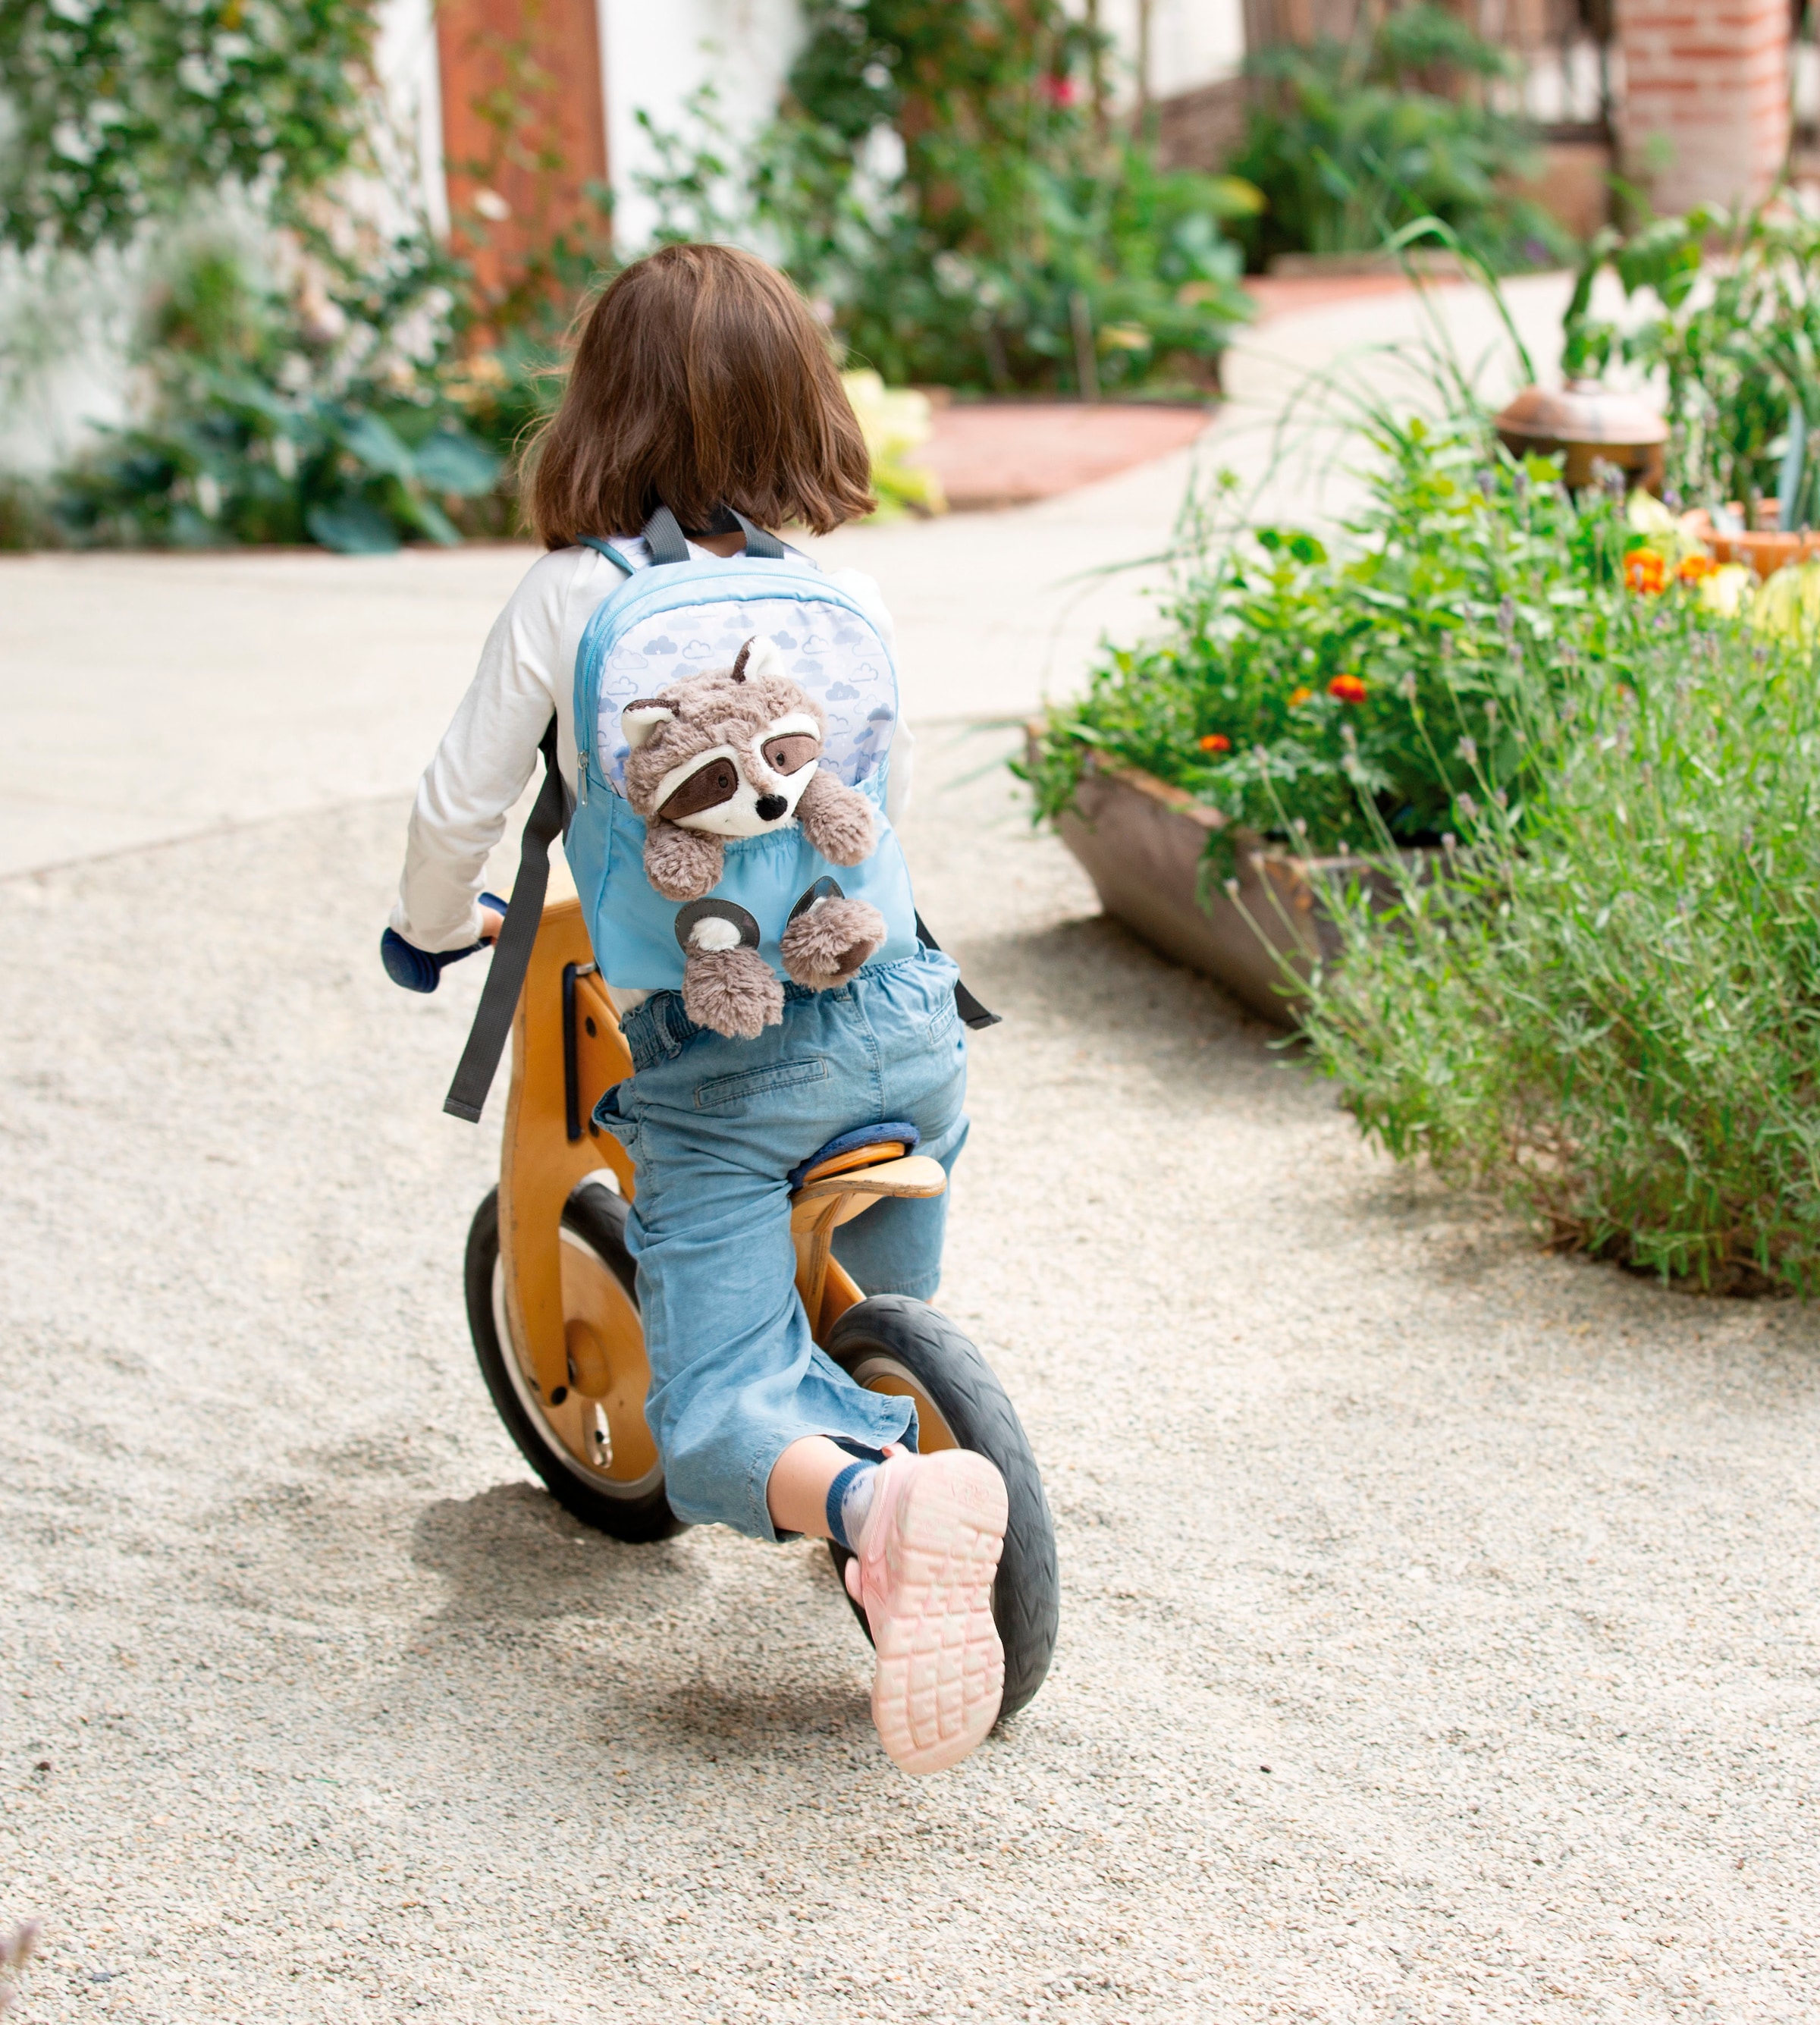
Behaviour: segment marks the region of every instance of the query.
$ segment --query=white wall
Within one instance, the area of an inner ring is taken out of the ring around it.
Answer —
[[[1153,97],[1164,97],[1231,77],[1242,68],[1245,50],[1242,0],[1155,0],[1152,14],[1150,90]]]
[[[1166,97],[1230,77],[1240,69],[1244,55],[1242,0],[1151,0],[1150,94],[1153,98]],[[1121,61],[1120,97],[1127,103],[1136,96],[1136,75],[1139,36],[1139,0],[1099,0],[1100,24],[1117,42]],[[1085,13],[1085,0],[1070,0],[1074,13]]]
[[[623,248],[644,244],[654,223],[654,208],[633,186],[637,171],[652,165],[651,151],[634,117],[642,108],[660,130],[675,131],[684,127],[684,104],[701,83],[711,79],[720,94],[720,114],[736,136],[750,133],[770,116],[802,35],[795,0],[598,0],[606,79],[609,172],[615,197],[615,236]]]
[[[422,203],[431,226],[440,233],[449,223],[446,188],[442,171],[439,66],[435,24],[435,0],[383,0],[379,12],[376,65],[402,145],[414,154]]]

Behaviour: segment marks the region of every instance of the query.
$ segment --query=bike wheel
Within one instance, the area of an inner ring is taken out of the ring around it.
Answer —
[[[490,1192],[476,1211],[468,1237],[464,1277],[468,1318],[478,1361],[494,1406],[522,1454],[563,1508],[584,1523],[626,1542],[648,1542],[679,1529],[666,1498],[662,1468],[643,1412],[650,1376],[639,1325],[634,1267],[622,1238],[628,1206],[616,1193],[597,1183],[583,1182],[570,1196],[561,1218],[561,1272],[570,1383],[546,1402],[529,1363],[511,1340],[505,1301],[497,1189]]]
[[[999,1721],[1004,1721],[1027,1705],[1043,1683],[1052,1657],[1059,1622],[1059,1586],[1053,1523],[1028,1440],[1008,1395],[975,1346],[927,1303],[902,1295],[878,1295],[860,1302],[842,1315],[828,1334],[825,1351],[857,1383],[873,1391],[912,1398],[917,1406],[920,1451],[957,1446],[984,1454],[1001,1471],[1010,1501],[1007,1531],[993,1590],[993,1615],[1005,1652],[1005,1684]],[[844,1578],[848,1553],[830,1542],[838,1574]],[[870,1637],[863,1610],[854,1611]]]

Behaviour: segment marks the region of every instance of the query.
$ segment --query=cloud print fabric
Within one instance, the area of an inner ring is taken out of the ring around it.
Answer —
[[[814,695],[827,714],[823,759],[846,785],[857,786],[871,777],[890,740],[897,712],[896,685],[890,656],[873,628],[845,606],[793,599],[742,601],[680,613],[673,609],[635,626],[611,649],[600,676],[595,760],[613,788],[624,794],[626,745],[620,728],[621,712],[633,700],[658,695],[669,683],[711,668],[731,665],[743,642],[755,635],[770,640],[781,652],[786,671]],[[711,628],[697,632],[693,627],[710,617]]]

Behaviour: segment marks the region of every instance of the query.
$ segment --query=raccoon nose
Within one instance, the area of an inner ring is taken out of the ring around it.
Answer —
[[[757,814],[762,821],[769,822],[776,820],[786,813],[788,805],[786,797],[775,794],[766,794],[758,798],[755,806]]]

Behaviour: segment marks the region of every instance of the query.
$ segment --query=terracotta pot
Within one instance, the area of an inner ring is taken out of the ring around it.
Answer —
[[[1774,527],[1734,534],[1722,534],[1715,528],[1709,513],[1703,508],[1686,516],[1684,524],[1690,533],[1702,541],[1716,562],[1749,564],[1760,579],[1766,579],[1785,566],[1820,553],[1820,530],[1783,533]],[[1776,509],[1772,502],[1763,509],[1766,516],[1773,517]]]
[[[1528,454],[1563,457],[1565,483],[1574,491],[1594,483],[1593,464],[1599,460],[1636,475],[1637,482],[1654,494],[1662,490],[1668,428],[1665,420],[1639,397],[1606,388],[1596,380],[1573,380],[1558,390],[1533,385],[1523,389],[1493,421],[1501,439],[1514,457]]]
[[[1207,875],[1202,857],[1209,834],[1227,826],[1222,814],[1140,770],[1095,761],[1079,782],[1073,803],[1059,820],[1058,833],[1092,879],[1105,910],[1162,954],[1213,979],[1253,1013],[1279,1026],[1293,1026],[1302,981],[1317,961],[1330,961],[1340,954],[1340,935],[1321,903],[1320,884],[1334,875],[1382,888],[1387,905],[1394,896],[1392,883],[1375,862],[1350,855],[1305,858],[1278,847],[1248,829],[1233,829],[1238,894],[1236,901]],[[1039,733],[1031,727],[1033,757]]]

